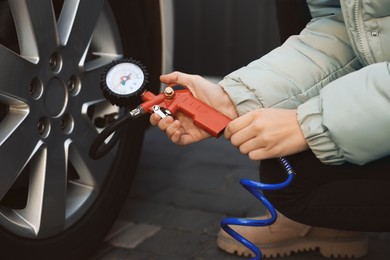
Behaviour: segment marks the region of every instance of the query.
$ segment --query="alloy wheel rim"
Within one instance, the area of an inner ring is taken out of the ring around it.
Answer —
[[[97,199],[110,172],[110,167],[114,161],[117,147],[97,162],[88,157],[89,146],[100,130],[93,123],[95,118],[105,114],[117,112],[117,108],[112,106],[104,100],[99,88],[100,73],[103,67],[114,59],[122,56],[120,37],[116,30],[115,20],[106,1],[64,1],[57,16],[51,0],[39,1],[16,0],[9,3],[18,37],[19,53],[15,52],[0,43],[0,56],[3,62],[0,78],[0,108],[6,111],[0,119],[0,162],[2,166],[0,177],[0,226],[18,236],[29,238],[45,238],[60,234],[79,220]],[[20,197],[17,203],[9,202],[8,198]],[[45,22],[40,21],[45,16]]]

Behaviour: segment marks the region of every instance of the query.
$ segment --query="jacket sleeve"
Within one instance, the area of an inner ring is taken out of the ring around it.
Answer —
[[[350,46],[348,36],[343,21],[340,6],[334,3],[339,1],[330,1],[329,7],[316,8],[319,4],[314,3],[323,1],[312,1],[311,7],[313,19],[299,35],[290,37],[283,45],[275,49],[266,55],[242,68],[228,75],[219,83],[231,98],[237,109],[238,114],[242,115],[256,108],[265,107],[295,108],[319,94],[319,90],[333,80],[358,69],[362,67]]]
[[[386,136],[390,128],[390,80],[388,63],[381,63],[368,66],[363,69],[351,46],[341,14],[340,6],[338,1],[330,1],[310,0],[309,4],[313,19],[299,35],[290,37],[285,43],[268,54],[240,69],[228,75],[219,83],[231,98],[237,108],[237,112],[241,115],[255,109],[264,107],[297,108],[298,120],[304,135],[311,149],[323,163],[332,164],[340,164],[347,161],[357,164],[363,164],[390,154],[390,139]]]
[[[319,95],[298,107],[298,120],[305,137],[311,149],[322,162],[329,164],[340,164],[346,161],[361,165],[390,154],[390,63],[384,62],[371,65],[332,82],[322,89]]]

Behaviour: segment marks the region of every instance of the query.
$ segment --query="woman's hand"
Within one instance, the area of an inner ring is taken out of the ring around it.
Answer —
[[[151,125],[158,125],[161,131],[164,131],[171,141],[176,144],[181,145],[185,145],[193,143],[211,137],[211,135],[194,124],[191,118],[181,113],[177,113],[175,116],[175,120],[173,117],[169,116],[163,119],[157,114],[152,114],[150,118]]]
[[[297,120],[296,110],[268,108],[261,108],[250,112],[236,119],[229,123],[225,130],[225,138],[230,140],[233,145],[239,148],[242,154],[247,154],[251,160],[259,160],[284,156],[300,152],[309,149]]]
[[[238,117],[234,104],[231,101],[229,97],[220,86],[205,79],[200,76],[187,74],[178,72],[174,72],[160,77],[161,82],[170,85],[174,84],[178,85],[182,85],[188,88],[196,98],[209,105],[212,107],[217,108],[222,113],[231,118],[235,118]],[[175,116],[175,120],[171,117],[167,117],[162,119],[156,114],[151,115],[150,119],[151,125],[158,125],[159,128],[166,133],[173,143],[181,145],[185,145],[199,141],[210,137],[209,134],[197,126],[193,124],[192,119],[181,113],[177,113]]]
[[[215,83],[213,83],[198,75],[192,75],[179,72],[174,72],[169,74],[160,76],[161,82],[170,85],[181,85],[187,87],[196,98],[212,107],[218,109],[222,113],[232,119],[238,117],[235,107],[230,98],[227,94],[222,88],[222,87]]]

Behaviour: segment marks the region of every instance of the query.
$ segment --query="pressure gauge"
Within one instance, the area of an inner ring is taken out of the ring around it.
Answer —
[[[102,75],[101,86],[104,96],[113,104],[122,107],[129,107],[139,100],[139,96],[144,90],[149,80],[148,78],[148,74],[145,67],[140,62],[130,58],[122,58],[114,61],[106,67],[104,72]]]

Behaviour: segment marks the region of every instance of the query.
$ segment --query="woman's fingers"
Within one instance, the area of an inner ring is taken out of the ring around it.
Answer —
[[[242,153],[247,155],[253,160],[260,160],[268,158],[273,158],[292,154],[306,150],[308,146],[299,125],[296,116],[296,110],[270,108],[266,109],[262,109],[254,110],[232,121],[227,127],[225,131],[225,137],[230,140],[233,145],[239,148]]]
[[[160,123],[161,117],[157,114],[153,114],[151,115],[149,120],[152,125],[154,126],[158,125],[159,121]]]
[[[249,113],[235,119],[228,124],[224,132],[224,134],[225,138],[231,141],[232,141],[233,145],[237,146],[239,143],[243,142],[242,138],[246,139],[245,138],[244,136],[236,136],[233,141],[231,140],[234,134],[238,133],[239,132],[243,129],[248,127],[252,122],[253,118],[250,113]],[[250,134],[249,132],[249,131],[244,133]]]

